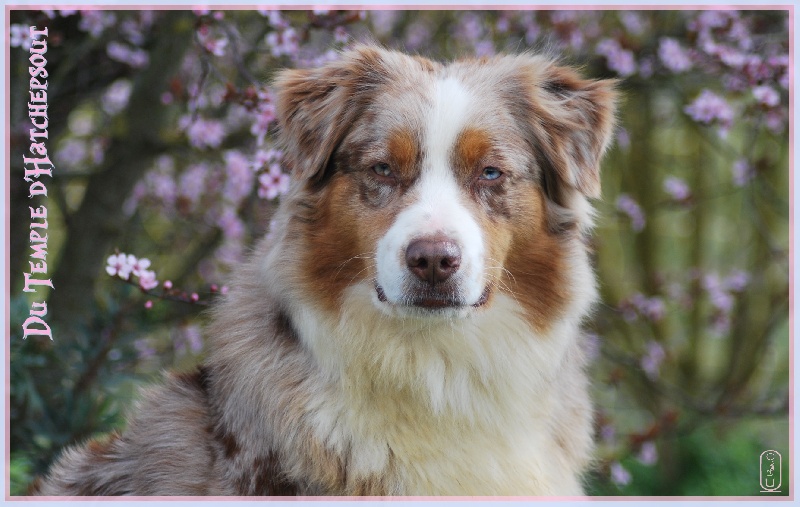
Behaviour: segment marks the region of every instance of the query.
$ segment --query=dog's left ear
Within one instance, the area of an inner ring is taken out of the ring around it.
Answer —
[[[342,54],[342,58],[318,68],[284,70],[278,74],[273,84],[277,91],[276,114],[279,126],[279,136],[284,152],[284,158],[293,176],[314,183],[322,179],[331,156],[355,120],[362,112],[376,86],[385,79],[385,67],[382,62],[383,50],[369,45],[361,45]]]
[[[555,176],[559,187],[565,184],[587,197],[600,198],[600,160],[610,141],[614,127],[617,94],[615,80],[584,80],[575,70],[548,62],[542,65],[543,61],[534,57],[529,75],[533,86],[530,106],[533,110],[531,119],[538,150],[545,159],[544,171],[550,171],[555,174],[545,174],[546,180]],[[564,194],[562,190],[550,189],[558,194]],[[566,196],[557,196],[557,201]]]

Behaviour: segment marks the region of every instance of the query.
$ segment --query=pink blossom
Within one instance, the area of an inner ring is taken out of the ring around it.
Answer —
[[[255,176],[249,160],[240,152],[231,149],[224,154],[226,180],[222,192],[223,196],[230,202],[237,204],[250,194],[255,180]]]
[[[290,180],[289,176],[281,171],[281,167],[277,164],[271,164],[268,172],[260,175],[259,180],[260,186],[258,192],[259,197],[270,200],[274,199],[280,195],[285,194],[289,189]]]
[[[109,142],[108,138],[102,137],[96,137],[91,140],[89,149],[90,155],[90,162],[96,165],[100,164],[104,161],[105,157],[105,153],[108,146]]]
[[[764,85],[753,88],[753,94],[757,101],[765,106],[772,107],[779,105],[780,101],[780,95],[775,89],[769,86]]]
[[[738,17],[738,13],[734,11],[710,10],[703,10],[705,11],[700,11],[697,17],[688,23],[688,28],[694,32],[706,31],[717,28],[724,27],[732,17]]]
[[[781,87],[788,90],[791,80],[790,82],[790,77],[788,71],[782,74],[778,81]]]
[[[81,139],[76,139],[72,138],[64,142],[60,148],[56,151],[55,156],[56,160],[61,164],[70,168],[78,167],[82,162],[86,160],[88,153],[88,148],[86,142]]]
[[[141,277],[143,273],[147,272],[147,268],[151,266],[151,262],[148,258],[135,259],[134,257],[134,262],[131,264],[132,272],[135,276]]]
[[[578,21],[579,11],[573,10],[554,10],[550,12],[550,19],[553,24],[566,24]]]
[[[163,288],[167,290],[169,290],[173,288],[173,283],[170,281],[172,280],[166,280],[163,285]]]
[[[766,113],[765,124],[769,130],[775,134],[779,134],[783,133],[786,127],[787,118],[786,117],[786,110],[772,109]]]
[[[177,187],[172,174],[160,172],[152,172],[147,175],[145,180],[154,197],[160,199],[163,203],[168,204],[173,203],[177,195]]]
[[[643,443],[639,451],[637,458],[642,464],[650,466],[655,464],[658,459],[658,452],[655,443],[651,441],[648,441]]]
[[[509,17],[502,16],[496,21],[495,28],[497,32],[504,34],[508,33],[511,27]]]
[[[635,35],[642,35],[648,26],[647,22],[639,12],[626,10],[620,14],[620,19],[628,32]]]
[[[610,470],[612,482],[619,486],[623,486],[627,485],[631,482],[632,478],[631,474],[618,462],[616,461],[611,464]]]
[[[740,292],[744,290],[750,281],[750,274],[741,270],[734,270],[723,280],[722,285],[732,292]]]
[[[739,159],[732,165],[732,171],[733,181],[736,186],[741,187],[745,185],[755,177],[755,172],[751,164],[745,159]]]
[[[113,116],[124,110],[128,103],[132,89],[132,83],[126,79],[119,79],[110,85],[103,95],[101,102],[103,110],[108,114]]]
[[[631,51],[623,49],[617,40],[607,38],[600,41],[596,48],[596,52],[606,58],[608,68],[616,72],[622,77],[630,76],[636,72],[636,64],[634,56]]]
[[[640,293],[635,293],[628,299],[623,301],[620,306],[626,320],[631,321],[637,317],[635,312],[652,321],[657,321],[663,318],[665,311],[665,306],[663,300],[658,297],[649,298]]]
[[[344,27],[338,25],[334,30],[334,40],[338,43],[343,43],[341,44],[347,43],[350,38],[350,36]]]
[[[145,42],[145,38],[142,32],[142,25],[137,21],[132,19],[128,19],[120,23],[119,29],[127,41],[136,46],[140,46]]]
[[[636,232],[640,232],[645,227],[646,221],[645,216],[641,208],[635,200],[630,196],[626,194],[620,194],[616,202],[616,206],[618,210],[628,216],[631,220],[631,227]]]
[[[19,47],[26,51],[30,49],[31,45],[30,32],[29,27],[19,24],[12,24],[10,27],[9,37],[10,35],[10,47]]]
[[[664,349],[658,342],[650,341],[647,346],[646,352],[642,357],[640,361],[640,366],[650,380],[654,381],[658,379],[659,375],[660,366],[666,356]]]
[[[294,28],[289,27],[281,31],[274,31],[268,34],[266,38],[267,45],[269,46],[273,56],[278,57],[286,55],[295,55],[299,49],[299,35]]]
[[[210,172],[210,167],[204,163],[194,164],[186,168],[180,177],[179,190],[181,196],[186,198],[193,204],[197,203],[205,191],[206,187],[206,181]]]
[[[276,113],[274,104],[262,102],[259,106],[255,121],[250,129],[251,134],[257,137],[257,144],[262,145],[270,126],[276,120],[275,111]]]
[[[707,124],[718,122],[725,131],[732,126],[734,117],[734,112],[732,108],[723,98],[709,90],[704,89],[691,105],[685,106],[684,111],[697,122]]]
[[[110,276],[118,276],[124,280],[128,280],[133,267],[129,261],[129,257],[123,253],[108,256],[107,262],[106,271]]]
[[[192,146],[199,149],[216,148],[220,146],[225,136],[225,131],[221,122],[214,120],[209,120],[200,118],[191,123],[187,129],[187,135]]]
[[[222,231],[225,238],[237,240],[243,238],[245,231],[245,224],[239,217],[234,209],[226,208],[218,220],[217,219],[217,224]]]
[[[672,38],[662,37],[659,44],[658,54],[661,61],[670,71],[678,73],[683,72],[690,69],[692,65],[688,52],[682,47],[678,41]]]
[[[741,69],[747,62],[747,58],[745,54],[733,48],[722,45],[716,45],[714,48],[714,52],[720,60],[724,64],[735,69]]]
[[[259,149],[256,153],[253,163],[253,169],[258,170],[268,166],[272,163],[280,163],[283,156],[283,151],[271,148],[267,150]]]
[[[228,44],[228,39],[224,37],[216,38],[211,37],[210,32],[207,26],[203,26],[198,31],[198,40],[203,48],[210,53],[216,56],[224,56],[226,47]]]
[[[106,51],[109,57],[114,60],[125,63],[134,68],[142,68],[148,65],[149,61],[149,56],[147,52],[141,49],[134,49],[127,45],[114,41],[110,41],[106,47]]]
[[[601,427],[599,431],[600,437],[604,442],[609,443],[614,443],[616,436],[616,429],[610,424],[606,424]]]
[[[691,191],[685,181],[679,178],[673,176],[669,176],[664,180],[663,185],[664,190],[676,201],[686,201],[691,195]]]
[[[475,43],[474,47],[475,55],[478,57],[486,57],[491,56],[495,54],[495,50],[494,43],[490,40],[483,40]]]
[[[97,38],[108,28],[112,27],[116,22],[116,16],[112,12],[101,10],[80,10],[81,19],[78,25],[79,30],[81,30],[90,33],[92,37]]]
[[[616,134],[616,142],[620,149],[625,150],[629,149],[630,145],[630,136],[627,130],[621,127],[619,127]]]
[[[144,290],[151,290],[158,286],[158,282],[154,271],[140,271],[139,278],[139,286]]]
[[[745,23],[741,20],[737,20],[732,23],[727,35],[732,40],[736,41],[741,49],[745,51],[749,51],[753,49],[753,40],[749,29]]]
[[[702,284],[708,295],[711,303],[715,308],[724,313],[728,314],[733,310],[734,302],[734,298],[728,291],[724,283],[716,273],[709,273],[703,277]]]
[[[279,29],[284,29],[289,27],[289,22],[285,20],[282,16],[280,11],[274,10],[259,10],[258,12],[263,16],[268,17],[268,21],[270,25],[274,28]]]
[[[646,300],[640,308],[643,315],[652,321],[659,321],[664,317],[665,311],[665,306],[663,300],[658,297],[653,297]]]

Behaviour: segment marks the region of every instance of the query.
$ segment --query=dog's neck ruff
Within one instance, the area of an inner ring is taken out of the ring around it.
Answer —
[[[521,309],[511,297],[499,294],[489,309],[474,312],[463,318],[400,318],[387,316],[373,306],[374,289],[364,284],[349,288],[340,315],[329,315],[300,304],[289,311],[298,334],[329,382],[327,387],[313,404],[316,437],[337,452],[351,452],[351,473],[368,477],[396,467],[398,494],[477,494],[492,491],[508,495],[539,488],[526,482],[549,475],[548,464],[536,462],[552,442],[545,441],[552,421],[542,415],[558,395],[552,387],[569,351],[576,345],[580,319],[570,318],[555,323],[548,334],[537,335],[526,322]],[[580,486],[575,483],[573,492],[580,494]],[[487,476],[485,465],[494,473]],[[453,461],[452,454],[463,456]]]

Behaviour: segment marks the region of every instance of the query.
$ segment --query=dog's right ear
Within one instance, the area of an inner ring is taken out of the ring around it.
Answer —
[[[362,45],[342,54],[341,59],[314,69],[285,70],[279,73],[273,84],[277,91],[276,114],[279,126],[279,137],[284,153],[284,159],[293,177],[313,183],[322,179],[325,170],[333,153],[357,117],[363,112],[376,88],[386,77],[386,67],[382,61],[383,50],[369,45]]]

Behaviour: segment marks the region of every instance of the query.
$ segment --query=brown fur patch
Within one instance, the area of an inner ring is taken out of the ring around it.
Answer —
[[[273,451],[269,451],[266,456],[261,456],[255,459],[250,469],[244,471],[236,482],[239,489],[238,494],[242,496],[246,495],[265,496],[296,496],[298,492],[297,485],[288,480],[283,474],[279,456]]]
[[[303,231],[298,233],[305,239],[300,261],[299,277],[305,286],[306,293],[318,295],[326,309],[336,311],[343,291],[349,286],[357,281],[357,274],[364,271],[363,255],[372,255],[369,251],[359,251],[360,236],[358,230],[359,222],[352,219],[351,206],[346,198],[354,193],[349,180],[341,175],[336,175],[325,190],[317,215],[318,219]],[[325,287],[325,292],[320,292],[319,287]]]
[[[455,144],[455,156],[454,165],[461,173],[462,178],[467,181],[479,176],[483,168],[494,163],[487,158],[492,149],[492,142],[488,133],[479,129],[471,128],[466,128],[458,137]]]
[[[512,229],[513,239],[505,265],[508,272],[505,282],[514,297],[525,309],[528,319],[537,331],[545,332],[556,318],[562,315],[570,296],[570,289],[567,285],[566,266],[563,238],[549,231],[545,210],[545,198],[541,190],[530,185],[524,192],[526,205],[517,210]]]
[[[402,129],[397,129],[390,134],[387,141],[387,145],[391,160],[393,170],[401,172],[401,175],[407,176],[411,169],[418,164],[420,155],[419,142],[415,135],[408,130]]]
[[[212,428],[211,432],[216,440],[222,444],[226,458],[230,459],[236,456],[241,450],[235,436],[226,429],[218,425]]]

